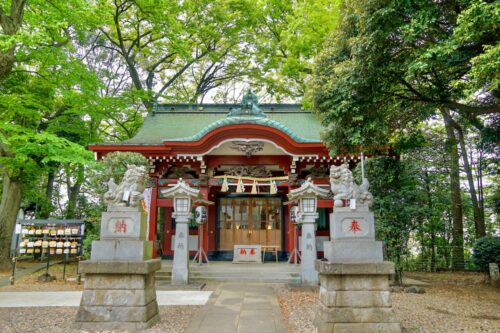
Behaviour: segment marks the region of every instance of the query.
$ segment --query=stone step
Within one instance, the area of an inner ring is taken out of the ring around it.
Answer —
[[[226,271],[222,270],[216,271],[202,271],[190,270],[190,275],[227,275],[246,276],[244,275],[256,276],[260,275],[265,276],[289,276],[300,275],[299,271],[282,272],[272,271],[255,272],[241,271]],[[172,271],[159,271],[155,273],[157,277],[166,276],[170,276]]]
[[[300,266],[292,267],[294,266],[279,268],[264,268],[257,266],[249,268],[250,267],[239,267],[236,265],[227,267],[213,266],[190,266],[190,272],[238,272],[259,273],[296,273],[300,272]],[[171,272],[172,267],[161,267],[163,268],[156,273],[165,272]]]
[[[219,281],[220,282],[240,282],[271,283],[281,283],[285,284],[292,283],[300,283],[300,277],[286,277],[276,278],[260,277],[262,278],[249,276],[241,277],[215,276],[208,277],[206,276],[200,277],[196,277],[190,276],[190,281],[197,282]]]
[[[230,281],[235,282],[239,281],[246,282],[286,283],[300,283],[300,271],[298,266],[267,267],[257,266],[240,266],[236,265],[232,266],[215,266],[211,267],[206,265],[190,267],[190,280],[194,282],[219,281],[224,282]],[[159,281],[170,281],[171,277],[171,267],[163,267],[160,271],[156,272],[156,279]]]

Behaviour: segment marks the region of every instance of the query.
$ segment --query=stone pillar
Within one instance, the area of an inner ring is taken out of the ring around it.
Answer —
[[[302,225],[301,248],[301,274],[302,284],[306,285],[317,286],[319,281],[318,278],[318,273],[315,269],[315,262],[317,258],[315,235],[315,222],[317,217],[317,213],[313,214],[304,214],[301,221]]]
[[[314,321],[318,333],[338,333],[342,332],[357,333],[383,332],[388,333],[401,333],[401,327],[394,314],[391,304],[388,275],[394,272],[394,264],[390,262],[368,263],[333,263],[321,261],[316,261],[316,268],[319,272],[321,285],[319,297],[320,301]]]
[[[75,322],[74,328],[82,330],[117,330],[138,331],[146,329],[158,321],[158,307],[156,299],[155,278],[155,272],[161,268],[161,261],[157,259],[151,259],[152,251],[152,241],[146,241],[146,231],[147,227],[146,216],[141,207],[110,206],[107,212],[102,213],[101,230],[101,239],[92,243],[91,260],[80,262],[79,267],[80,272],[85,274],[85,282],[82,298]]]
[[[176,226],[175,234],[174,251],[173,265],[172,272],[172,277],[171,284],[188,284],[189,280],[189,257],[188,238],[189,234],[188,223],[192,213],[185,214],[181,214],[173,213],[173,218],[175,218]]]
[[[489,263],[489,273],[491,284],[494,286],[500,287],[500,278],[499,265],[495,263]]]

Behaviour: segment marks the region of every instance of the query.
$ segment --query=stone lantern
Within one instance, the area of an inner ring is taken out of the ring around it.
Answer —
[[[180,178],[175,186],[166,190],[161,191],[163,197],[168,198],[173,198],[174,211],[172,216],[175,220],[176,224],[174,248],[174,256],[172,274],[172,284],[187,284],[189,281],[189,259],[188,238],[189,232],[188,227],[188,223],[192,216],[191,210],[193,199],[199,198],[200,194],[199,190],[192,188],[181,178]]]
[[[288,196],[290,203],[297,203],[300,211],[300,216],[297,222],[301,223],[302,227],[301,248],[301,275],[302,283],[308,285],[318,285],[318,274],[315,269],[315,261],[317,257],[315,234],[315,223],[318,217],[317,208],[317,200],[321,197],[326,197],[330,194],[328,189],[323,189],[313,184],[310,178],[304,182],[300,188],[291,190]]]

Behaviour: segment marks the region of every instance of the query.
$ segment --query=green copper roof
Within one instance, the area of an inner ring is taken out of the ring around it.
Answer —
[[[275,128],[287,134],[298,142],[321,142],[320,138],[321,124],[315,115],[308,111],[303,111],[299,104],[260,104],[258,107],[265,115],[250,114],[246,115],[237,111],[241,104],[217,104],[195,105],[182,104],[170,105],[163,104],[158,106],[152,114],[148,115],[138,133],[133,138],[123,142],[125,144],[160,144],[164,141],[196,141],[214,129],[228,125],[237,124],[258,124]]]

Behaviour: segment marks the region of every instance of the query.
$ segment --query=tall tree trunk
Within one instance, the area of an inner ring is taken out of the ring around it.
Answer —
[[[452,229],[452,268],[455,270],[464,270],[464,251],[463,228],[463,212],[461,196],[460,183],[459,156],[456,138],[451,117],[447,110],[442,110],[441,112],[443,116],[447,136],[446,143],[446,150],[450,157],[450,184],[453,222]]]
[[[467,153],[463,131],[461,127],[457,125],[455,127],[458,137],[460,145],[462,158],[465,172],[467,176],[469,191],[472,203],[475,228],[475,232],[476,238],[480,238],[486,235],[485,227],[485,223],[482,217],[481,209],[480,209],[474,181],[473,178],[472,171]]]
[[[25,0],[12,0],[10,4],[10,10],[3,11],[8,8],[0,8],[0,26],[2,29],[2,35],[13,36],[17,33],[22,24],[23,20],[24,9],[27,1]],[[0,49],[0,82],[6,79],[11,72],[14,66],[16,60],[15,55],[15,44],[9,48],[5,49],[4,48]]]
[[[52,213],[52,199],[54,187],[55,177],[55,170],[49,170],[47,176],[47,182],[45,194],[46,196],[46,202],[43,207],[39,215],[40,219],[48,219],[50,216],[51,211]]]
[[[71,185],[70,175],[70,171],[67,167],[66,172],[67,182],[68,198],[68,202],[65,214],[65,219],[74,219],[76,216],[76,211],[78,196],[80,193],[81,187],[83,183],[84,179],[84,170],[83,166],[79,166],[76,171],[77,175],[76,174],[76,179],[73,185]]]
[[[436,253],[436,234],[434,222],[434,209],[432,200],[431,195],[429,180],[429,175],[427,170],[424,170],[424,174],[425,180],[424,178],[427,199],[427,203],[430,213],[428,217],[429,226],[431,238],[431,271],[434,272],[437,270]]]
[[[476,174],[478,193],[478,199],[481,215],[481,217],[484,224],[485,219],[484,200],[483,179],[483,151],[481,147],[478,151],[479,153],[477,164],[477,174]],[[485,224],[485,229],[486,229],[486,225]]]
[[[15,178],[11,178],[6,174],[3,175],[3,190],[0,205],[0,268],[6,268],[10,267],[10,250],[13,230],[15,225],[18,212],[21,204],[22,186],[21,181]]]

